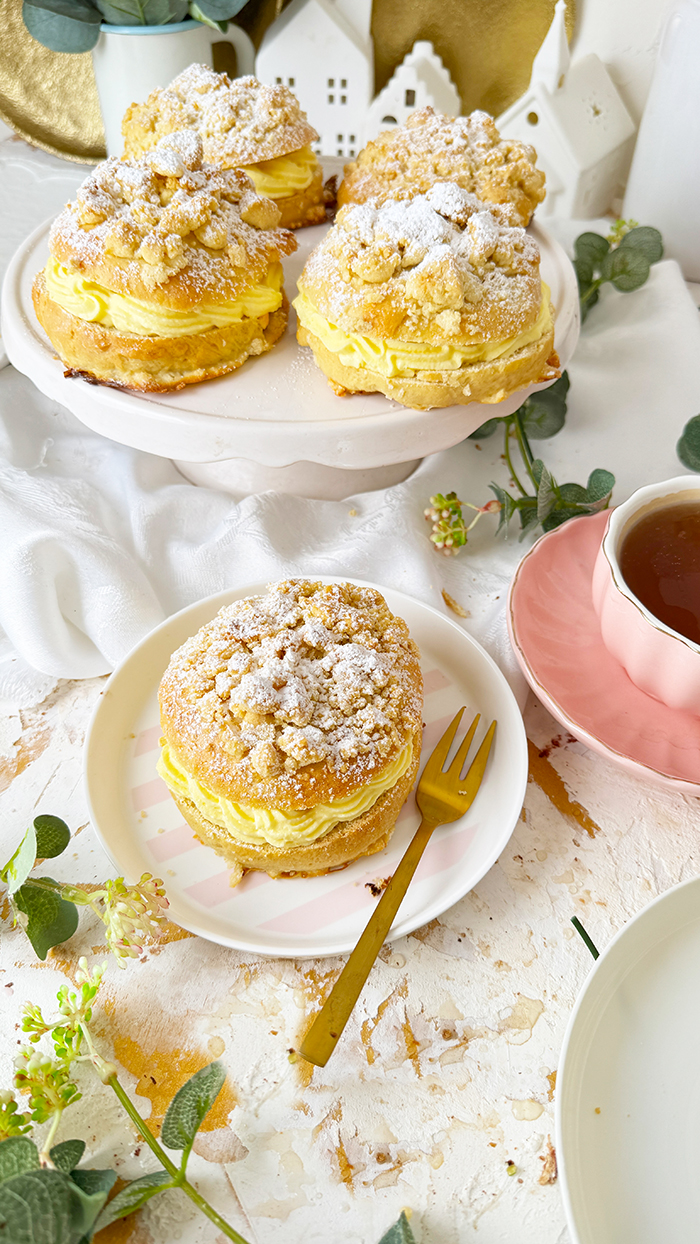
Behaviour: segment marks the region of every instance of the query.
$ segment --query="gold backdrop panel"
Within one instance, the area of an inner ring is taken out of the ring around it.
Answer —
[[[430,39],[448,69],[461,96],[465,113],[480,106],[496,116],[521,95],[528,84],[533,60],[553,17],[555,0],[374,0],[372,20],[376,90],[380,90],[417,39]],[[73,55],[50,52],[29,35],[21,19],[21,0],[0,0],[0,117],[33,145],[80,163],[94,163],[105,155],[104,136],[90,54]],[[280,0],[250,0],[237,19],[258,46],[265,30],[284,7]],[[574,0],[567,0],[567,30],[571,38],[575,19]]]

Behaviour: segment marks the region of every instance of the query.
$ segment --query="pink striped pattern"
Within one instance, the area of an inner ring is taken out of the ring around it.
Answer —
[[[160,863],[174,858],[201,845],[195,837],[189,825],[184,824],[147,840],[147,844],[154,859]]]
[[[424,693],[426,696],[431,694],[438,690],[442,690],[450,686],[450,682],[440,669],[436,668],[424,675]]]
[[[170,799],[169,790],[160,777],[147,782],[132,789],[132,805],[136,811],[143,810]]]
[[[137,738],[134,750],[134,756],[145,754],[158,748],[160,739],[162,732],[160,725],[149,728],[141,732]]]

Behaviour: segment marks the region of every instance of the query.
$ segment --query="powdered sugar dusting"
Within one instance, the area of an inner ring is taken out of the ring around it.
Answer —
[[[311,799],[310,806],[324,799],[323,791],[339,779],[347,792],[363,784],[397,754],[409,733],[420,723],[421,702],[417,655],[404,623],[392,615],[378,592],[348,584],[326,586],[303,580],[290,580],[271,587],[266,596],[239,601],[222,609],[215,619],[174,654],[160,688],[163,723],[170,742],[185,763],[194,761],[230,792],[243,780],[251,803],[251,789],[273,786],[277,800]],[[219,739],[215,751],[206,744],[215,736]]]
[[[361,151],[356,161],[348,164],[339,194],[339,203],[361,202],[371,198],[381,201],[387,198],[408,198],[427,191],[436,181],[447,181],[476,194],[485,202],[511,206],[515,214],[513,223],[528,224],[535,206],[545,198],[545,176],[535,165],[535,149],[516,140],[502,139],[492,118],[484,111],[475,111],[470,116],[453,118],[437,113],[428,107],[412,113],[405,124],[383,133]]]
[[[294,94],[284,85],[267,86],[251,76],[232,79],[201,64],[191,64],[166,87],[153,90],[144,104],[132,104],[123,121],[126,154],[132,156],[147,150],[164,134],[183,129],[195,129],[203,139],[205,160],[227,167],[256,163],[295,151],[318,139],[318,134],[309,123]]]

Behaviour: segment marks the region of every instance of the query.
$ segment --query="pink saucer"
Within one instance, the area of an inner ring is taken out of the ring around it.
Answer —
[[[593,567],[606,528],[607,512],[572,520],[542,537],[521,562],[510,587],[507,613],[509,634],[516,657],[531,687],[550,712],[581,741],[619,765],[645,779],[688,794],[700,796],[700,717],[683,710],[675,710],[640,691],[604,646],[591,596]]]

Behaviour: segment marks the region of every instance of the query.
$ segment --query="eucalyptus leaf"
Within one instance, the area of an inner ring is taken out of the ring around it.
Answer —
[[[33,821],[36,837],[36,858],[53,858],[63,853],[69,844],[71,835],[68,827],[62,819],[49,814],[40,814]]]
[[[44,46],[55,52],[82,53],[94,47],[99,37],[101,17],[96,8],[86,0],[23,0],[22,13],[24,23],[30,35]]]
[[[620,249],[627,248],[632,248],[643,254],[650,264],[658,262],[663,257],[663,243],[661,233],[655,228],[648,226],[638,226],[631,230],[622,237],[620,244]]]
[[[598,468],[593,471],[589,476],[587,484],[587,501],[594,504],[600,508],[605,508],[599,505],[599,503],[608,501],[615,484],[615,476],[610,472],[606,470]]]
[[[518,507],[515,501],[511,495],[499,486],[492,482],[489,487],[500,503],[501,507],[499,514],[499,520],[496,535],[503,529],[506,535],[510,521]]]
[[[159,26],[182,20],[187,14],[187,0],[94,0],[106,23],[118,25],[134,25]]]
[[[0,1184],[0,1239],[6,1240],[8,1244],[78,1244],[85,1235],[90,1233],[107,1197],[105,1191],[90,1196],[76,1186],[68,1176],[59,1171],[40,1169],[18,1175]]]
[[[570,519],[577,517],[582,515],[582,511],[576,507],[561,507],[552,511],[543,521],[542,525],[544,533],[552,530]]]
[[[534,439],[547,439],[557,434],[565,424],[567,407],[566,398],[570,383],[568,375],[566,371],[553,385],[542,391],[532,394],[523,404],[519,411],[526,437]]]
[[[542,523],[555,507],[557,500],[553,477],[545,465],[541,463],[541,471],[539,472],[537,496],[537,520]]]
[[[575,258],[588,262],[594,270],[599,267],[610,249],[610,244],[606,238],[594,232],[585,232],[577,237],[574,246]]]
[[[533,504],[528,506],[520,504],[518,509],[521,525],[521,530],[519,538],[521,541],[531,528],[539,523],[537,506]]]
[[[194,0],[190,0],[188,10],[190,16],[196,20],[222,33],[226,32],[228,25],[227,20],[219,20],[209,17],[199,4]]]
[[[40,888],[29,881],[16,891],[15,900],[19,909],[29,917],[25,931],[38,957],[44,961],[50,948],[67,940],[77,930],[79,919],[77,908],[74,904],[63,899],[57,894]]]
[[[25,1136],[12,1136],[0,1142],[0,1183],[17,1175],[40,1167],[38,1151],[34,1142]]]
[[[405,1212],[402,1211],[400,1218],[382,1237],[378,1244],[415,1244],[415,1238],[408,1221]]]
[[[497,429],[503,422],[503,418],[494,418],[487,421],[483,424],[467,438],[476,441],[486,439],[495,433]]]
[[[590,285],[593,279],[594,273],[593,263],[586,257],[574,258],[573,264],[580,289],[582,289]]]
[[[79,1139],[71,1139],[54,1146],[50,1151],[50,1155],[55,1167],[69,1175],[79,1163],[85,1150],[85,1142]]]
[[[226,1075],[222,1062],[216,1061],[196,1072],[176,1093],[167,1110],[161,1130],[161,1141],[167,1148],[178,1150],[187,1148],[191,1145],[204,1118],[222,1088]]]
[[[616,288],[622,292],[630,292],[640,287],[648,279],[650,268],[649,261],[642,252],[630,247],[621,246],[607,255],[601,266],[601,275],[604,280],[610,280]]]
[[[700,473],[700,413],[690,419],[685,425],[683,432],[676,446],[676,452],[682,464],[692,471]]]
[[[111,1190],[117,1178],[116,1172],[111,1169],[80,1168],[71,1171],[70,1176],[73,1182],[83,1191],[89,1194],[103,1191],[107,1193]]]
[[[149,1200],[165,1188],[173,1185],[172,1177],[163,1169],[141,1177],[129,1183],[105,1206],[95,1224],[95,1232],[97,1233],[117,1220],[125,1217],[139,1209]]]
[[[9,891],[12,896],[22,885],[34,866],[37,857],[36,848],[36,834],[33,824],[27,830],[19,845],[11,858],[2,870],[2,878],[6,883]]]

